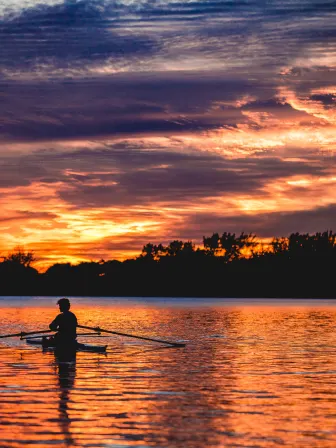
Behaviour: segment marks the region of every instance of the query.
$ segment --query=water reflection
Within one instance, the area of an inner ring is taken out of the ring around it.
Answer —
[[[64,443],[67,445],[73,445],[75,442],[70,429],[71,421],[69,414],[69,400],[71,391],[75,385],[76,369],[76,351],[72,352],[60,352],[54,351],[54,360],[58,376],[59,394],[59,403],[58,408],[59,414],[58,421],[60,425],[60,431],[64,436]]]
[[[334,355],[336,344],[336,307],[321,308],[308,306],[263,308],[258,306],[188,308],[148,307],[111,306],[105,300],[104,304],[76,305],[76,314],[83,325],[99,325],[124,332],[176,340],[187,340],[186,348],[168,347],[119,337],[103,338],[104,344],[109,343],[108,354],[78,352],[75,358],[67,358],[29,346],[18,340],[0,341],[0,447],[11,448],[61,446],[137,448],[152,447],[169,448],[276,447],[281,446],[330,448],[336,446],[336,415],[334,407],[336,398],[336,359]],[[6,333],[31,328],[31,322],[35,321],[35,327],[43,328],[55,311],[53,307],[22,308],[18,314],[11,308],[0,309]],[[97,339],[87,340],[97,344]]]

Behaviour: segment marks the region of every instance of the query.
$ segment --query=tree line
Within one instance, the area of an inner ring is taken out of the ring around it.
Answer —
[[[221,234],[215,233],[208,237],[203,237],[203,247],[197,247],[190,241],[174,240],[167,245],[147,243],[138,257],[122,261],[114,260],[105,260],[85,262],[73,265],[69,263],[55,263],[43,273],[39,273],[33,266],[36,261],[34,253],[18,248],[1,259],[0,266],[0,295],[69,295],[104,296],[210,297],[296,297],[335,298],[336,234],[328,230],[314,234],[304,233],[292,233],[287,237],[273,238],[268,244],[262,241],[254,234],[242,232],[238,234],[227,232]]]

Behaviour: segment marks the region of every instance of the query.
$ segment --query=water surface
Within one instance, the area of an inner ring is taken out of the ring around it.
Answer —
[[[140,447],[180,448],[203,447],[336,447],[336,371],[335,352],[336,302],[331,300],[317,301],[308,300],[284,301],[250,300],[160,299],[72,298],[71,302],[80,324],[164,339],[187,342],[186,348],[168,348],[162,345],[125,337],[87,338],[82,340],[108,345],[107,354],[78,352],[75,360],[66,361],[57,359],[53,352],[42,352],[41,348],[29,346],[17,338],[0,339],[0,448],[25,447]],[[2,334],[46,328],[57,312],[56,298],[0,298]]]

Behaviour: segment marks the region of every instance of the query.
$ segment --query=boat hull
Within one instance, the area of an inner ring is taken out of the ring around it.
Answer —
[[[37,345],[42,346],[43,349],[49,349],[68,352],[75,351],[83,351],[96,352],[101,353],[106,352],[107,345],[99,345],[85,344],[77,342],[73,343],[69,345],[57,345],[52,341],[45,338],[27,338],[26,343],[33,345]]]

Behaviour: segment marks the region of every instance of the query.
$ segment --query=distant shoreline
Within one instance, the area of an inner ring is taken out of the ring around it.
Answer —
[[[94,262],[84,262],[74,266],[69,263],[56,263],[44,273],[40,273],[30,265],[34,263],[34,254],[21,251],[10,254],[0,265],[0,295],[12,296],[32,295],[39,296],[161,297],[238,298],[278,298],[302,298],[323,299],[336,297],[335,269],[336,263],[336,234],[331,231],[311,235],[295,233],[286,238],[275,238],[269,247],[256,250],[255,235],[242,233],[238,236],[229,233],[215,234],[208,238],[204,238],[204,249],[195,248],[192,242],[172,241],[168,246],[147,244],[138,258],[122,261],[113,260]]]

